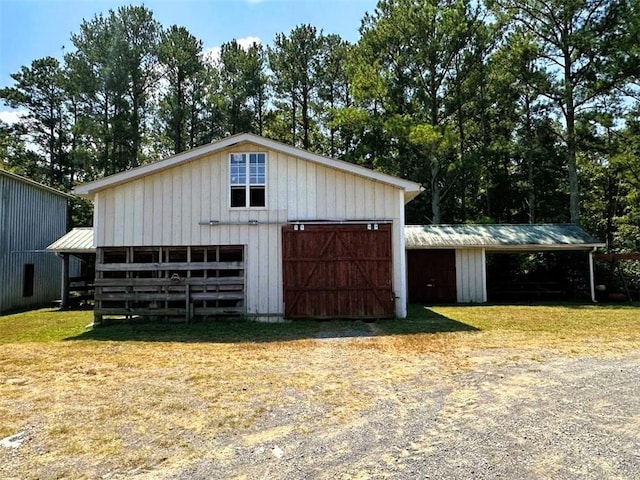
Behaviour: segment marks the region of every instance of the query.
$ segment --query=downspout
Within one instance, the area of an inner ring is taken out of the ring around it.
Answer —
[[[597,303],[597,301],[595,297],[594,272],[594,266],[593,255],[597,249],[597,247],[593,247],[591,251],[589,253],[589,265],[590,283],[590,287],[591,299],[593,303]]]

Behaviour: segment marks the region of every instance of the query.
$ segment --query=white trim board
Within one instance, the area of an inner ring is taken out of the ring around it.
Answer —
[[[74,189],[74,193],[83,197],[91,198],[99,191],[109,188],[198,159],[206,155],[218,152],[230,147],[238,146],[244,143],[251,143],[261,147],[293,156],[331,168],[350,173],[396,187],[404,191],[404,199],[406,204],[413,199],[424,189],[417,183],[372,170],[355,164],[322,156],[250,133],[242,133],[172,156],[149,165],[145,165],[91,182],[80,185]]]

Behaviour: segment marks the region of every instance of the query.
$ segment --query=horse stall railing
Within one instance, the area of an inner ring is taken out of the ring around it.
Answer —
[[[213,247],[153,248],[127,247],[116,249],[100,249],[96,266],[95,293],[95,320],[99,323],[107,316],[130,318],[137,317],[179,317],[189,321],[196,317],[219,315],[242,315],[245,311],[245,283],[242,247]]]

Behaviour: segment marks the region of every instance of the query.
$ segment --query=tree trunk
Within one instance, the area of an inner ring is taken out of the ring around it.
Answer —
[[[575,116],[574,94],[571,73],[571,58],[568,49],[564,56],[564,96],[566,117],[567,139],[567,149],[566,158],[568,171],[570,196],[570,223],[575,224],[580,224],[580,206],[578,177],[576,159],[576,149]]]
[[[531,106],[528,95],[525,99],[526,118],[525,133],[526,143],[525,158],[527,169],[527,179],[528,183],[527,188],[528,214],[530,224],[535,223],[535,201],[534,172],[533,157],[531,149],[533,144],[532,131]]]
[[[431,189],[432,223],[435,224],[441,224],[441,191],[438,178],[439,172],[439,165],[437,160],[433,159],[431,161]]]
[[[310,146],[309,137],[309,104],[309,92],[306,88],[303,93],[301,109],[302,118],[303,134],[303,149],[308,150]]]
[[[431,187],[432,224],[437,224],[441,223],[441,196],[442,194],[439,182],[440,165],[435,152],[430,152]],[[437,87],[432,86],[430,93],[431,97],[430,113],[431,117],[431,124],[434,128],[438,126],[438,110]]]

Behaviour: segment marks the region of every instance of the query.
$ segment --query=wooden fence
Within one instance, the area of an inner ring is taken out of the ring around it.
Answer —
[[[239,315],[245,312],[245,272],[243,246],[211,246],[207,247],[138,247],[98,248],[97,253],[95,288],[95,318],[98,323],[106,316],[132,317],[137,316],[168,317],[181,317],[188,321],[197,316],[224,315]]]

